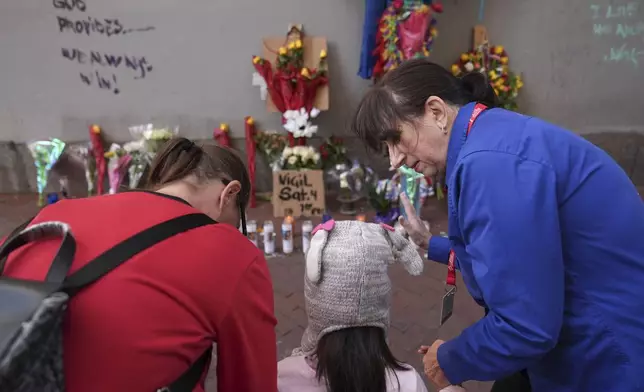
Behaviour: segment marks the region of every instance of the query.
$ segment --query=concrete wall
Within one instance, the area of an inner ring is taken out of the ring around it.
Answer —
[[[0,2],[0,192],[22,192],[35,190],[35,169],[23,143],[54,136],[70,142],[86,141],[88,124],[99,123],[110,141],[129,141],[128,125],[150,122],[179,126],[182,134],[199,139],[209,139],[219,122],[229,122],[236,146],[243,150],[243,117],[251,114],[263,129],[279,129],[280,115],[266,112],[256,87],[251,86],[251,55],[261,53],[261,36],[282,35],[290,22],[303,23],[308,34],[327,37],[329,46],[331,110],[319,116],[320,136],[334,135],[347,136],[350,149],[363,158],[366,152],[346,132],[346,123],[369,82],[357,77],[364,2],[356,0],[277,0],[269,2],[250,1],[162,0],[111,1],[85,0],[85,11],[65,9],[64,0]],[[623,38],[614,32],[597,35],[592,32],[597,23],[635,25],[644,19],[644,9],[635,2],[624,1],[622,14],[617,7],[608,13],[608,5],[618,2],[603,0],[591,5],[584,0],[530,2],[526,0],[487,0],[483,19],[493,43],[503,44],[511,55],[511,67],[523,74],[526,84],[520,99],[522,111],[562,125],[583,134],[613,155],[637,184],[644,184],[643,159],[637,159],[643,144],[644,118],[640,96],[644,88],[642,69],[627,57],[613,58],[611,54],[623,46],[644,51],[644,42],[640,36]],[[479,2],[471,0],[444,0],[445,13],[439,16],[439,36],[431,59],[447,66],[470,45],[471,27],[478,22]],[[135,29],[124,34],[75,33],[65,28],[60,33],[59,20],[117,19],[127,29]],[[86,54],[93,50],[106,54],[134,56],[142,68],[79,63],[79,50]],[[83,179],[81,169],[66,167],[63,162],[58,169],[74,178]],[[386,163],[373,156],[364,159],[375,168],[386,168]],[[259,189],[267,189],[271,183],[260,173]],[[96,70],[110,85],[97,85]]]

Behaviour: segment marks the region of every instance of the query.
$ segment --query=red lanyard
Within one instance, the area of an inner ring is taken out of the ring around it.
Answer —
[[[450,250],[448,261],[448,271],[446,281],[446,285],[456,286],[455,260],[455,252],[452,250]],[[473,111],[469,120],[466,137],[470,134],[472,128],[475,121],[482,112],[488,108],[485,105],[478,103],[475,106]]]

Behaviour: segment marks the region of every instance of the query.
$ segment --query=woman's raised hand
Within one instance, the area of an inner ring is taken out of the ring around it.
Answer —
[[[407,219],[402,216],[399,217],[399,222],[404,228],[412,242],[424,250],[427,250],[431,234],[429,230],[421,220],[405,193],[404,192],[400,194],[400,200],[406,213]]]

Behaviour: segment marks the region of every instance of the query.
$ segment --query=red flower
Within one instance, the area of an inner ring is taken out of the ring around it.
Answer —
[[[402,8],[403,4],[403,0],[394,0],[392,4],[394,8],[394,9],[398,9]]]
[[[442,3],[435,0],[434,0],[430,6],[436,13],[442,13],[443,11],[443,7]]]

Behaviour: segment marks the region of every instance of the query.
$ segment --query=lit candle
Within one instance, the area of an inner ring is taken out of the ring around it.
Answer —
[[[366,215],[363,213],[361,213],[356,216],[356,220],[362,222],[366,222]]]
[[[282,224],[282,250],[284,254],[289,254],[293,252],[293,219],[291,215],[286,216]]]

